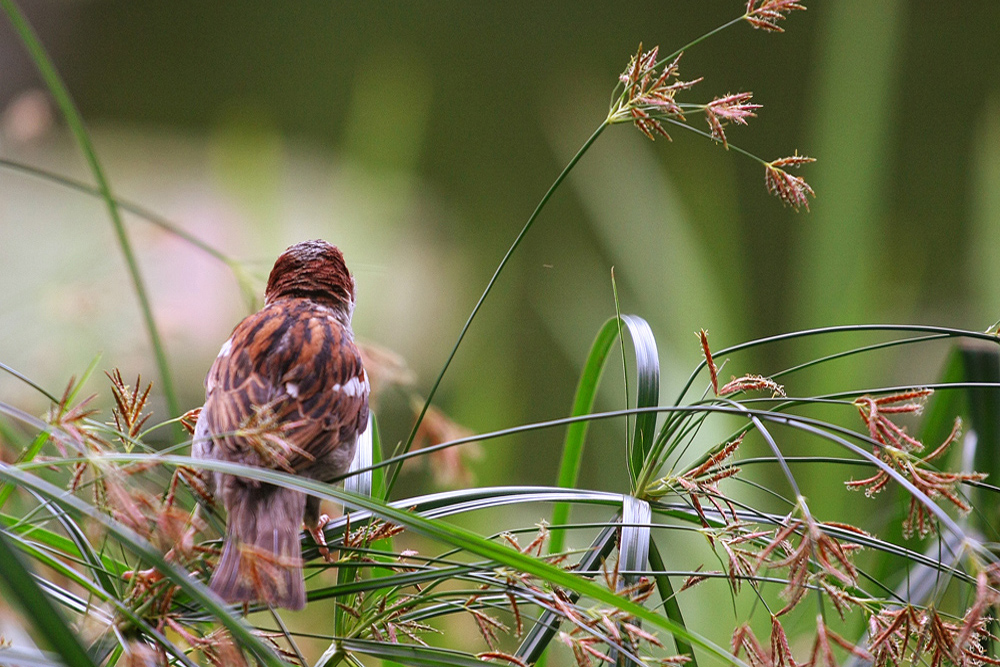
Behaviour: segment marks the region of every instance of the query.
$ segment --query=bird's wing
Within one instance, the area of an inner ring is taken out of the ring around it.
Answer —
[[[351,443],[367,425],[369,382],[350,332],[329,309],[297,299],[279,300],[241,322],[221,350],[206,379],[206,402],[201,417],[219,450],[213,457],[299,472],[324,459],[344,443]]]

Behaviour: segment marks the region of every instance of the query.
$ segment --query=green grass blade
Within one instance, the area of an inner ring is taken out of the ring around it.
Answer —
[[[49,400],[54,403],[58,403],[59,399],[42,387],[26,376],[15,369],[1,362],[0,363],[0,369],[18,379],[46,397]]]
[[[7,594],[6,598],[17,603],[34,628],[36,636],[44,639],[69,667],[96,667],[77,637],[73,630],[35,580],[29,569],[14,550],[5,531],[0,531],[0,579]]]
[[[658,402],[659,378],[659,364],[655,339],[647,321],[631,314],[609,320],[603,325],[593,343],[578,384],[570,416],[577,417],[589,414],[593,408],[604,367],[613,344],[618,338],[621,325],[625,325],[630,334],[635,352],[638,389],[636,397],[637,406],[643,408],[655,406]],[[589,420],[570,423],[567,428],[557,481],[557,486],[570,489],[576,485],[583,456],[585,438],[589,427]],[[630,471],[642,469],[642,461],[652,445],[655,435],[656,413],[641,413],[636,415],[635,439],[628,455]],[[569,505],[559,504],[553,509],[552,524],[557,526],[569,523],[570,511]],[[563,531],[557,529],[552,532],[550,552],[554,553],[562,550],[565,542]],[[634,467],[637,457],[640,461],[638,467]]]
[[[971,462],[973,470],[988,474],[988,481],[996,485],[1000,479],[1000,389],[984,387],[966,390],[971,426],[976,435],[975,454]],[[965,381],[984,383],[1000,383],[1000,349],[995,345],[967,344],[960,346]],[[978,522],[977,529],[990,536],[1000,523],[1000,499],[994,493],[987,493],[980,489],[974,493],[973,504],[976,510],[969,518]]]
[[[538,619],[527,634],[517,650],[516,655],[530,665],[538,662],[558,631],[561,619],[559,615],[550,610],[545,610]],[[614,548],[616,543],[617,521],[609,524],[600,532],[578,564],[576,571],[581,574],[596,573],[600,570],[601,564]],[[575,603],[579,596],[573,594],[570,599]]]
[[[344,487],[347,491],[361,495],[373,496],[373,471],[374,455],[373,428],[374,416],[370,412],[367,429],[359,436],[355,456],[352,461],[348,472],[349,476],[344,481]]]
[[[421,646],[357,639],[345,639],[335,642],[335,646],[344,650],[414,667],[496,667],[496,663],[480,660],[462,652]],[[335,666],[339,660],[337,652],[328,652],[317,663],[317,667]]]
[[[82,560],[86,558],[74,541],[44,528],[32,525],[10,515],[0,514],[0,525],[11,535],[30,535],[31,540],[48,548],[70,557]],[[99,558],[101,567],[105,570],[119,575],[127,570],[127,566],[103,553]]]
[[[668,576],[664,573],[666,569],[661,555],[655,541],[651,540],[649,546],[649,565],[651,570],[658,573],[653,575],[656,582],[659,594],[663,604],[664,614],[680,626],[687,627],[678,601]],[[687,664],[691,667],[698,667],[695,653],[690,643],[675,636],[676,647],[679,653],[689,656],[690,660]]]
[[[631,315],[623,315],[622,320],[629,330],[636,357],[636,373],[637,385],[636,408],[647,408],[657,406],[659,399],[659,386],[660,376],[659,361],[655,337],[650,326],[644,319]],[[655,428],[657,417],[656,412],[644,412],[636,415],[634,438],[630,455],[630,469],[634,486],[643,467],[646,457],[651,449],[655,438]]]
[[[314,496],[342,503],[345,507],[368,511],[384,520],[406,527],[413,532],[491,560],[524,573],[538,577],[548,582],[617,608],[675,636],[679,636],[724,661],[746,667],[745,663],[736,659],[726,650],[702,636],[602,587],[543,561],[482,537],[468,530],[375,501],[371,498],[351,494],[330,485],[280,472],[217,461],[196,460],[189,457],[167,456],[158,458],[161,462],[197,466],[202,469],[232,474],[291,489],[299,490]],[[0,475],[18,480],[22,484],[38,485],[42,480],[30,479],[24,473],[0,464]],[[154,551],[152,555],[172,572],[171,579],[179,574]],[[105,518],[100,517],[105,524],[114,524]]]
[[[163,555],[141,536],[74,496],[67,494],[64,490],[28,473],[6,464],[0,464],[0,476],[6,480],[29,489],[70,510],[93,520],[98,523],[131,551],[160,571],[191,598],[194,602],[219,620],[230,632],[236,643],[254,654],[260,662],[271,667],[280,667],[284,664],[273,651],[251,632],[245,624],[233,616],[221,600],[204,585],[196,581],[186,572],[164,559]],[[195,459],[187,459],[187,465],[202,466]]]
[[[635,572],[645,572],[648,568],[651,521],[651,509],[648,502],[626,495],[623,499],[618,561],[617,565],[620,573],[618,586],[619,590],[638,582],[640,576]],[[625,656],[615,650],[609,654],[619,666],[631,663],[641,667],[639,663],[632,661],[627,662]]]
[[[0,0],[0,4],[30,55],[78,143],[105,202],[136,293],[157,363],[163,390],[171,416],[177,418],[181,413],[165,351],[144,284],[120,211],[82,118],[69,92],[31,25],[14,0]]]
[[[201,239],[185,230],[179,225],[133,201],[117,198],[113,201],[121,211],[125,211],[181,239],[223,263],[230,266],[236,265],[237,261]],[[103,199],[101,190],[78,180],[44,169],[0,157],[0,167],[36,177],[91,196]],[[50,397],[54,402],[59,399]]]
[[[607,321],[599,331],[592,345],[579,380],[571,411],[571,416],[580,416],[588,414],[593,410],[597,392],[610,349],[618,336],[619,321],[614,318]],[[582,462],[585,441],[590,421],[580,421],[569,425],[566,430],[561,460],[557,480],[557,485],[564,488],[571,488],[576,486]],[[564,503],[556,504],[553,510],[551,523],[556,526],[568,524],[570,516],[570,505]],[[565,542],[565,532],[556,528],[551,534],[549,550],[552,554],[563,550]]]

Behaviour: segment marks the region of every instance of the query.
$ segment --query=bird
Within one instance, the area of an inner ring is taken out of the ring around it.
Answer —
[[[290,246],[276,260],[266,286],[263,308],[241,321],[223,345],[205,379],[205,402],[195,426],[192,454],[195,458],[244,464],[277,470],[328,483],[348,471],[360,436],[368,425],[370,383],[350,326],[355,304],[355,282],[339,249],[324,240],[311,240]],[[300,611],[306,603],[299,534],[303,523],[329,561],[322,529],[329,519],[320,513],[320,499],[299,491],[219,472],[203,473],[207,488],[227,512],[223,549],[208,586],[227,603],[263,602],[271,606]]]

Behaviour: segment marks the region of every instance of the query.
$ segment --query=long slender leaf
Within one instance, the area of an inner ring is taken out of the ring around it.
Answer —
[[[76,634],[53,604],[49,596],[44,593],[32,574],[12,547],[8,536],[5,531],[0,531],[0,580],[10,599],[16,601],[26,618],[30,621],[36,632],[36,636],[44,639],[63,660],[66,665],[73,667],[96,667],[79,640]]]
[[[82,118],[69,92],[31,25],[14,0],[0,0],[0,4],[30,55],[69,126],[88,164],[107,207],[123,256],[126,262],[156,359],[164,393],[171,416],[176,417],[181,413],[164,348],[140,270],[117,203]]]
[[[145,539],[133,531],[108,517],[88,504],[41,479],[7,464],[0,464],[0,477],[6,480],[30,489],[54,502],[97,522],[135,553],[151,564],[224,625],[241,646],[255,654],[260,661],[273,667],[280,667],[283,663],[274,652],[249,630],[246,625],[232,615],[221,600],[205,586],[168,561]],[[202,465],[190,458],[188,465]]]
[[[659,365],[655,339],[647,322],[638,316],[624,315],[609,320],[600,329],[589,353],[578,384],[571,412],[572,417],[585,415],[592,410],[603,371],[611,349],[618,337],[622,325],[628,328],[636,355],[637,390],[636,407],[646,408],[658,405]],[[582,460],[586,435],[589,427],[589,421],[572,422],[567,428],[557,482],[558,486],[570,488],[576,485]],[[630,471],[638,471],[642,466],[634,467],[637,459],[643,459],[654,441],[656,413],[638,413],[636,417],[635,437],[627,458]],[[568,524],[570,517],[570,507],[561,503],[553,509],[552,525]],[[563,550],[565,537],[562,531],[554,530],[550,544],[550,552],[554,553]],[[637,478],[633,472],[633,481]]]
[[[71,558],[85,560],[86,556],[81,552],[75,541],[53,532],[43,527],[33,525],[9,515],[0,515],[0,527],[5,528],[10,535],[25,535],[30,534],[31,540]],[[124,564],[115,560],[106,554],[99,555],[101,567],[118,577],[128,569]]]
[[[231,474],[305,492],[317,497],[342,503],[346,507],[369,511],[387,521],[404,526],[414,532],[492,560],[500,564],[543,579],[553,585],[563,587],[612,606],[699,646],[720,659],[745,667],[745,663],[734,659],[729,652],[699,634],[678,626],[670,620],[646,609],[595,584],[545,562],[484,538],[470,531],[374,501],[370,498],[348,493],[330,485],[281,472],[218,461],[196,460],[186,457],[161,457],[162,462],[174,462],[186,465],[197,465],[202,469]],[[7,466],[0,465],[0,475],[37,488],[40,481]],[[150,548],[153,555],[177,577],[178,573]]]
[[[637,385],[636,408],[644,408],[656,406],[659,400],[659,361],[655,337],[650,326],[644,319],[631,315],[623,315],[622,320],[629,330],[636,356],[636,367]],[[634,487],[655,438],[655,427],[657,416],[654,411],[636,414],[634,439],[629,459],[629,464]]]
[[[487,662],[457,651],[412,645],[357,639],[344,639],[333,642],[335,647],[358,653],[415,667],[496,667],[496,663]],[[317,662],[317,667],[334,666],[337,662],[336,648],[333,652],[329,651]]]
[[[987,386],[1000,382],[1000,349],[995,345],[978,345],[966,344],[961,346],[961,354],[965,375],[964,380],[985,384],[982,388],[969,389],[967,393],[971,426],[976,435],[976,448],[971,465],[974,470],[988,474],[988,480],[995,484],[1000,480],[1000,390]],[[995,530],[1000,520],[1000,498],[995,494],[978,491],[974,497],[975,515],[980,530],[987,534]]]
[[[557,613],[551,610],[545,610],[527,634],[516,652],[517,656],[529,664],[534,664],[538,662],[558,630],[561,619]],[[616,542],[617,522],[612,522],[603,529],[594,540],[576,568],[577,572],[581,574],[594,573],[598,572],[601,564],[614,548]],[[579,597],[575,594],[570,597],[574,603]]]
[[[649,547],[649,565],[654,577],[663,604],[664,614],[680,626],[686,627],[683,615],[680,606],[665,568],[664,562],[655,541],[651,540]],[[675,636],[675,643],[678,651],[682,654],[689,656],[690,660],[687,664],[691,667],[698,667],[696,655],[690,643]]]
[[[639,572],[647,571],[650,541],[651,508],[648,502],[629,496],[624,496],[623,501],[619,546],[618,567],[622,575],[619,580],[619,590],[636,583],[639,579]],[[626,664],[624,655],[618,654],[618,651],[613,651],[610,656],[620,665]]]
[[[589,414],[593,409],[602,374],[613,342],[618,338],[619,322],[617,318],[612,318],[601,327],[592,345],[579,380],[570,414],[575,417]],[[575,487],[578,479],[583,457],[584,445],[590,421],[578,421],[567,426],[557,481],[558,486],[566,488]],[[570,516],[570,508],[568,504],[561,503],[554,506],[551,523],[556,526],[568,523]],[[552,531],[549,545],[550,553],[556,553],[563,550],[565,542],[565,532],[557,529]]]

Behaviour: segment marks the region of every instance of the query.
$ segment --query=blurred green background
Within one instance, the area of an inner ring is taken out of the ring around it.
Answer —
[[[416,389],[425,394],[496,264],[555,176],[606,115],[611,89],[639,43],[670,51],[743,12],[738,0],[585,4],[573,2],[215,3],[21,2],[49,48],[91,131],[116,193],[155,210],[221,250],[243,260],[263,280],[276,254],[293,242],[320,236],[342,247],[359,284],[355,328],[360,339],[397,351],[416,373]],[[590,341],[614,309],[609,271],[615,267],[623,310],[647,318],[658,338],[667,403],[701,357],[694,331],[707,328],[714,348],[795,329],[865,322],[908,322],[986,329],[1000,312],[1000,2],[826,0],[790,16],[780,36],[737,25],[684,55],[681,78],[705,77],[682,101],[701,101],[748,89],[763,107],[748,128],[730,128],[729,141],[768,160],[799,152],[819,159],[799,172],[817,191],[809,212],[795,213],[767,194],[760,165],[679,128],[669,129],[674,141],[650,142],[629,125],[607,130],[545,210],[476,321],[436,400],[453,419],[478,432],[566,415]],[[0,359],[56,393],[100,351],[102,367],[156,379],[153,357],[102,201],[4,168],[0,173]],[[223,340],[249,308],[228,268],[185,242],[131,216],[127,218],[185,410],[201,404],[203,377]],[[0,156],[92,182],[84,162],[8,22],[0,20]],[[794,394],[934,381],[945,346],[833,365],[788,386]],[[491,444],[473,467],[478,483],[553,483],[563,433],[549,430]],[[583,485],[623,491],[626,476],[620,424],[601,423],[592,430]],[[842,337],[768,348],[734,359],[722,374],[766,373],[866,339]],[[412,419],[407,395],[391,391],[379,400],[383,436],[390,446],[406,436]],[[0,378],[3,399],[40,415],[47,406],[30,389],[6,375]],[[621,381],[610,373],[600,410],[622,406]],[[428,475],[409,474],[400,493],[429,488]]]

